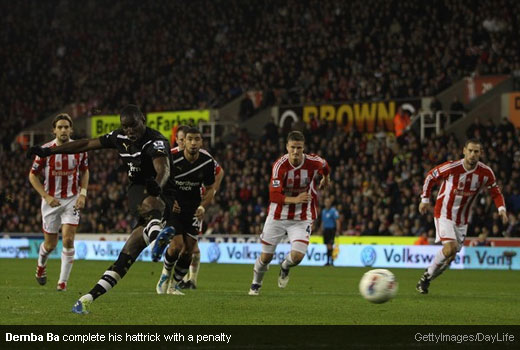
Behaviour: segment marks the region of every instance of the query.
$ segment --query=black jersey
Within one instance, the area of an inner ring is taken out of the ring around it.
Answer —
[[[206,153],[199,151],[199,155],[196,161],[192,163],[187,160],[184,156],[184,152],[179,152],[171,155],[173,164],[171,174],[175,191],[175,198],[181,207],[181,213],[195,212],[201,201],[201,188],[203,185],[208,186],[214,184],[215,180],[215,166],[214,159]]]
[[[105,148],[110,148],[117,149],[120,157],[125,163],[128,169],[128,177],[131,183],[145,185],[146,179],[155,178],[157,174],[153,165],[153,159],[157,157],[168,157],[171,165],[170,146],[166,138],[159,132],[150,128],[146,127],[145,133],[141,139],[135,142],[131,142],[121,129],[117,129],[98,138]]]

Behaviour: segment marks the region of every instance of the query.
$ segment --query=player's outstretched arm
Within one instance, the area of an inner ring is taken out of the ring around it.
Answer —
[[[31,147],[27,153],[27,157],[30,158],[34,155],[44,158],[49,156],[53,154],[73,154],[87,151],[92,150],[104,148],[98,138],[88,139],[77,140],[65,143],[59,146],[51,148],[47,148],[39,146],[35,146]]]

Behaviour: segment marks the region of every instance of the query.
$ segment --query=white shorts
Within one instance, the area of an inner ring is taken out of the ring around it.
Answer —
[[[41,210],[42,214],[43,230],[46,233],[57,234],[61,225],[66,224],[77,226],[79,223],[79,210],[74,208],[79,195],[67,198],[57,198],[61,205],[56,207],[52,207],[44,200],[42,200]]]
[[[458,252],[462,248],[467,232],[468,225],[457,225],[454,221],[443,218],[436,218],[434,219],[436,230],[436,243],[440,242],[444,243],[450,241],[456,241],[458,244]]]
[[[263,231],[260,237],[262,244],[262,252],[270,254],[274,253],[277,245],[283,240],[286,234],[288,237],[291,244],[291,249],[302,253],[306,252],[312,229],[313,220],[276,220],[269,216],[268,216],[264,225]]]

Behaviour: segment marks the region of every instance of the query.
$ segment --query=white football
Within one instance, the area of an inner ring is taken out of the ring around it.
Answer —
[[[398,284],[393,273],[385,269],[373,269],[364,274],[359,284],[359,289],[362,296],[367,300],[374,303],[384,303],[391,299],[396,295],[398,288]]]

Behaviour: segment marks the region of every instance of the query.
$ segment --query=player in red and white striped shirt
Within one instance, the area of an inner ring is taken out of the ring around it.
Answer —
[[[318,189],[326,188],[330,180],[330,168],[324,159],[316,155],[303,153],[305,141],[304,135],[297,131],[291,131],[288,136],[287,149],[288,153],[280,158],[273,164],[272,175],[270,182],[270,201],[268,213],[261,238],[262,252],[255,262],[253,282],[248,295],[258,295],[265,274],[272,259],[277,246],[287,233],[291,244],[291,250],[282,263],[277,285],[281,288],[285,288],[289,279],[289,269],[299,264],[305,255],[311,233],[313,221],[317,218],[318,203],[315,181],[321,174],[322,178]]]
[[[57,247],[59,227],[62,226],[62,233],[63,247],[61,257],[61,270],[57,291],[65,291],[72,267],[75,252],[74,247],[74,239],[79,219],[79,211],[84,207],[89,179],[88,162],[88,157],[86,152],[74,154],[54,154],[45,158],[35,157],[29,176],[29,181],[42,198],[42,203],[41,207],[44,237],[44,242],[40,245],[36,276],[38,283],[42,285],[46,284],[46,264],[49,254]],[[73,130],[71,117],[66,114],[59,114],[53,121],[53,132],[57,138],[43,146],[51,148],[69,142]],[[39,178],[39,174],[44,176],[43,186]]]
[[[508,222],[504,198],[496,182],[495,176],[491,168],[479,161],[482,150],[482,144],[477,140],[471,139],[466,142],[463,150],[464,158],[457,161],[446,162],[434,168],[428,172],[424,183],[419,212],[424,215],[428,210],[430,194],[434,185],[440,183],[440,187],[435,205],[434,212],[436,232],[436,242],[442,242],[443,247],[436,255],[432,264],[428,267],[415,288],[422,294],[427,294],[430,282],[448,268],[463,244],[467,232],[468,222],[471,216],[471,208],[479,193],[486,188],[490,193],[492,197],[504,224]]]

